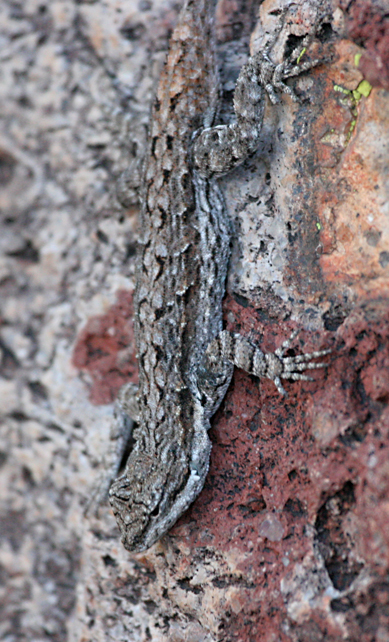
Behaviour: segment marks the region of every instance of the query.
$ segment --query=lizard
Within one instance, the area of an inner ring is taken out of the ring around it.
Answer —
[[[281,394],[286,394],[280,379],[307,380],[306,370],[325,366],[311,360],[329,354],[327,350],[285,357],[296,332],[273,353],[265,353],[243,336],[223,330],[222,307],[230,251],[231,225],[216,179],[239,164],[257,149],[264,111],[266,92],[273,104],[278,101],[277,90],[288,93],[294,101],[299,99],[284,80],[318,64],[318,60],[297,64],[304,43],[290,58],[277,65],[272,62],[268,51],[259,52],[250,58],[239,74],[234,94],[235,122],[215,127],[219,88],[215,50],[213,3],[208,0],[185,0],[171,38],[167,60],[160,79],[152,112],[147,154],[143,175],[139,252],[137,256],[134,323],[139,369],[139,387],[128,384],[120,391],[116,407],[116,466],[132,431],[133,446],[123,472],[112,483],[109,490],[109,500],[120,529],[124,547],[133,552],[145,551],[168,531],[201,491],[208,471],[211,448],[209,435],[210,420],[225,396],[235,366],[257,376],[271,378]]]

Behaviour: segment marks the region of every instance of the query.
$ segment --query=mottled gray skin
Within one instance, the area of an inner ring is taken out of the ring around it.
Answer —
[[[119,525],[124,546],[131,551],[144,551],[165,534],[201,491],[208,470],[211,445],[208,435],[210,419],[220,404],[229,385],[235,364],[257,375],[272,378],[282,394],[281,378],[307,379],[300,371],[322,366],[309,360],[325,352],[284,358],[283,353],[290,341],[274,354],[265,354],[241,336],[222,331],[222,306],[230,248],[230,225],[215,178],[240,163],[257,147],[265,103],[265,87],[272,101],[276,100],[274,86],[296,96],[281,80],[317,63],[296,66],[288,63],[275,67],[263,53],[251,59],[239,75],[234,101],[236,121],[233,125],[212,128],[218,97],[218,83],[214,52],[212,3],[206,0],[187,0],[171,39],[167,63],[161,77],[152,114],[148,154],[144,172],[140,251],[138,256],[135,301],[135,329],[139,366],[139,388],[135,405],[132,386],[128,386],[122,391],[117,411],[124,435],[130,424],[127,407],[132,406],[138,425],[134,433],[135,445],[129,456],[124,473],[114,481],[109,492],[110,502]]]

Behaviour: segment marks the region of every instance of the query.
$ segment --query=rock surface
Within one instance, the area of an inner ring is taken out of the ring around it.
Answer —
[[[123,382],[137,378],[131,317],[138,206],[136,192],[129,190],[124,211],[114,195],[119,174],[130,167],[127,186],[135,176],[144,148],[149,109],[179,7],[172,0],[88,2],[29,0],[22,4],[10,2],[1,6],[2,50],[0,161],[1,252],[0,261],[1,332],[0,533],[0,638],[8,641],[135,642],[235,642],[389,641],[389,165],[388,74],[384,45],[388,31],[381,2],[336,3],[312,51],[330,60],[294,81],[303,102],[295,106],[285,95],[277,108],[267,111],[260,150],[221,182],[236,231],[225,308],[225,327],[248,335],[266,349],[274,349],[297,326],[296,350],[334,349],[326,370],[314,372],[313,383],[286,383],[288,398],[281,398],[272,384],[236,371],[227,396],[213,421],[211,469],[202,493],[169,534],[148,552],[131,556],[120,544],[116,523],[106,505],[95,519],[83,515],[108,444],[114,397]],[[218,41],[223,87],[222,119],[231,118],[231,92],[240,67],[247,58],[250,31],[252,53],[262,44],[263,29],[272,29],[279,19],[276,0],[258,3],[220,0],[217,9]],[[297,39],[314,18],[316,1],[294,3],[293,33]],[[366,15],[375,26],[368,32]]]

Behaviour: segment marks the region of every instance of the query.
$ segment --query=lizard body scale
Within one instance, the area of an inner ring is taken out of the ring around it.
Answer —
[[[118,406],[119,422],[128,423],[128,408],[132,406],[138,426],[134,432],[135,443],[127,461],[124,473],[113,482],[109,491],[110,502],[119,525],[124,546],[131,551],[144,551],[166,533],[202,489],[208,469],[211,445],[208,435],[210,419],[222,401],[236,365],[256,375],[272,378],[283,394],[280,378],[308,379],[301,371],[323,365],[309,362],[326,351],[292,357],[282,356],[290,341],[273,354],[265,354],[243,337],[222,330],[222,307],[230,248],[230,223],[215,178],[241,162],[256,149],[263,116],[266,89],[271,100],[275,102],[274,85],[296,97],[281,81],[318,63],[284,66],[276,78],[274,65],[263,53],[249,60],[238,80],[234,98],[236,122],[228,126],[212,127],[218,98],[218,85],[213,38],[213,3],[206,0],[186,0],[171,38],[168,58],[161,76],[152,113],[147,159],[144,170],[140,249],[137,260],[135,303],[135,330],[139,367],[139,387],[135,404],[131,401],[132,387],[123,387]]]

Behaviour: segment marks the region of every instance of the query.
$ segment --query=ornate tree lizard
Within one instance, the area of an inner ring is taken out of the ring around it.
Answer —
[[[133,418],[138,424],[133,436],[135,443],[126,463],[125,472],[111,484],[109,498],[121,531],[123,544],[130,551],[144,551],[165,534],[201,491],[208,470],[211,445],[208,435],[210,420],[224,397],[232,376],[234,365],[257,376],[272,378],[280,393],[285,394],[280,379],[309,379],[302,371],[323,366],[310,360],[328,353],[324,351],[291,357],[283,356],[295,334],[273,353],[266,354],[241,335],[222,330],[222,307],[230,248],[230,225],[215,178],[240,163],[257,148],[265,104],[265,89],[272,103],[277,102],[275,90],[286,92],[296,101],[296,95],[282,81],[317,64],[318,60],[296,65],[302,47],[277,67],[264,51],[253,56],[241,70],[234,94],[235,121],[232,125],[212,127],[218,99],[218,86],[213,37],[213,3],[208,0],[186,0],[171,39],[169,55],[161,77],[153,110],[147,159],[144,172],[140,251],[138,256],[135,301],[135,328],[139,366],[139,388],[135,398],[133,385],[126,385],[120,392],[117,407],[118,423],[113,436],[117,448],[115,476]]]

